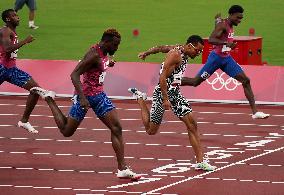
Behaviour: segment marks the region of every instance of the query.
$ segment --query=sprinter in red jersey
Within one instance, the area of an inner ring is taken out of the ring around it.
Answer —
[[[209,43],[213,45],[213,51],[209,55],[206,63],[205,64],[194,78],[184,77],[182,79],[181,86],[187,85],[197,87],[204,81],[210,77],[216,70],[220,69],[228,75],[241,83],[243,87],[245,95],[250,105],[252,112],[252,119],[263,119],[268,118],[270,114],[258,111],[256,107],[255,102],[254,95],[251,87],[250,80],[244,72],[241,66],[234,60],[230,54],[230,51],[236,47],[236,43],[234,40],[234,31],[233,26],[237,26],[243,18],[243,14],[244,10],[241,6],[237,5],[232,5],[228,11],[229,16],[225,19],[221,19],[218,14],[215,16],[216,22],[215,27],[209,38]],[[176,46],[166,46],[161,46],[152,48],[145,52],[140,53],[138,57],[144,60],[148,55],[160,52],[166,53]]]
[[[112,145],[117,157],[118,168],[117,177],[120,178],[124,178],[133,180],[137,180],[142,176],[135,173],[126,166],[124,155],[124,146],[122,134],[122,128],[115,107],[105,93],[103,89],[104,80],[106,75],[106,70],[110,67],[114,66],[115,62],[111,59],[109,59],[108,54],[112,56],[117,50],[121,40],[121,36],[116,29],[107,29],[103,34],[101,41],[97,44],[93,45],[78,64],[71,74],[71,79],[76,91],[76,92],[73,98],[73,104],[69,112],[69,116],[67,117],[63,114],[56,104],[52,97],[54,96],[54,92],[44,90],[40,88],[36,87],[30,90],[37,93],[46,100],[54,116],[55,121],[62,134],[66,137],[72,136],[84,118],[89,108],[93,110],[97,116],[111,131],[111,137]],[[84,76],[81,83],[80,79],[80,75]]]
[[[18,41],[18,38],[16,32],[16,28],[19,24],[20,18],[13,9],[8,9],[2,12],[2,19],[6,24],[0,30],[0,85],[5,81],[25,89],[29,91],[33,87],[37,87],[39,86],[33,79],[29,74],[21,70],[16,67],[16,61],[18,49],[27,44],[31,43],[35,39],[31,35],[22,41]],[[30,93],[27,100],[26,105],[25,111],[21,119],[18,123],[18,126],[23,128],[27,130],[28,132],[33,133],[38,133],[38,131],[34,129],[34,127],[28,122],[30,115],[38,101],[39,95],[34,93]]]

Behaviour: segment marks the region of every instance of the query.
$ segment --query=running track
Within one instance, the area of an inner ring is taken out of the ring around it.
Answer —
[[[273,115],[267,120],[251,120],[250,111],[247,105],[210,104],[203,104],[193,103],[194,114],[197,119],[203,145],[211,163],[218,167],[217,171],[211,172],[196,171],[191,167],[194,162],[192,149],[189,145],[185,129],[182,123],[170,112],[166,112],[163,123],[158,134],[154,136],[147,135],[143,129],[138,106],[134,101],[114,101],[119,113],[122,125],[125,145],[125,154],[128,164],[137,172],[143,174],[143,179],[138,182],[117,179],[114,174],[116,170],[116,162],[110,140],[110,133],[102,123],[94,117],[93,112],[90,110],[86,118],[73,137],[65,138],[60,134],[45,102],[41,100],[32,114],[30,121],[40,133],[35,135],[27,133],[26,131],[15,126],[24,111],[25,97],[17,97],[1,96],[0,101],[0,195],[17,195],[21,194],[30,195],[38,194],[43,195],[101,194],[198,194],[217,195],[228,194],[232,195],[247,194],[284,194],[284,116],[283,107],[277,106],[261,106],[260,109]],[[58,99],[58,103],[66,114],[71,103],[68,99]]]

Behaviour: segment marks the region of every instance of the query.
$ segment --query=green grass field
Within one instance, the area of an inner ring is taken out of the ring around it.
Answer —
[[[36,41],[29,45],[22,48],[19,54],[20,58],[39,59],[80,59],[90,45],[97,42],[100,38],[103,31],[109,27],[115,27],[122,33],[122,42],[119,50],[116,55],[116,60],[121,61],[139,61],[136,54],[155,45],[168,44],[184,43],[188,36],[192,34],[198,34],[203,37],[208,37],[213,29],[214,20],[214,16],[217,12],[221,12],[223,16],[227,16],[227,10],[233,4],[239,4],[243,6],[245,10],[244,18],[241,24],[235,28],[235,35],[248,35],[248,29],[253,26],[256,31],[256,35],[263,37],[263,60],[273,65],[284,65],[284,48],[283,44],[284,40],[284,28],[282,28],[284,21],[284,16],[283,12],[284,4],[284,0],[275,0],[271,1],[263,0],[239,0],[235,1],[229,0],[216,0],[212,1],[206,0],[178,0],[174,1],[170,0],[80,0],[37,0],[38,7],[36,19],[36,24],[41,27],[36,30],[27,29],[28,10],[25,6],[19,13],[21,19],[21,23],[17,30],[21,39],[30,34],[34,35]],[[5,9],[14,7],[14,0],[1,0],[0,3],[1,12]],[[155,54],[147,59],[148,62],[160,62],[164,56]],[[140,30],[140,34],[137,38],[132,35],[132,30],[136,28]],[[194,60],[194,63],[201,63],[201,58]]]

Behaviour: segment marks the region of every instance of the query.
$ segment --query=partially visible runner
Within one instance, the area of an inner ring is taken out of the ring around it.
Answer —
[[[182,86],[187,85],[197,87],[204,81],[210,77],[216,70],[220,69],[228,75],[233,78],[242,83],[245,95],[250,105],[252,112],[252,119],[264,119],[269,117],[271,115],[258,111],[255,104],[254,94],[251,88],[250,79],[246,75],[241,67],[230,55],[230,51],[236,47],[236,43],[234,40],[234,33],[233,26],[237,26],[242,20],[244,11],[242,7],[238,5],[232,5],[228,12],[229,16],[225,19],[221,19],[220,13],[215,16],[216,21],[215,24],[215,28],[209,38],[209,43],[212,44],[214,49],[212,51],[209,55],[207,61],[196,76],[193,78],[183,77],[181,84]],[[140,53],[139,57],[144,60],[148,55],[161,52],[167,53],[171,49],[175,46],[166,45],[152,48],[145,52]]]
[[[20,19],[16,12],[12,9],[8,9],[2,12],[2,20],[6,23],[0,30],[0,85],[5,81],[25,89],[29,90],[33,87],[39,86],[33,79],[29,74],[21,70],[16,67],[16,61],[18,49],[23,46],[30,43],[34,40],[33,36],[29,36],[25,39],[21,41],[18,41],[18,37],[16,33],[16,28],[19,24]],[[23,128],[27,130],[28,132],[33,133],[39,133],[32,126],[28,121],[31,113],[37,103],[39,97],[38,94],[30,93],[27,100],[25,110],[23,115],[21,119],[18,123],[18,126]]]
[[[203,159],[203,150],[201,145],[199,133],[197,129],[197,123],[194,118],[190,104],[180,92],[180,85],[182,76],[186,69],[188,58],[194,58],[202,53],[204,43],[201,37],[197,35],[192,35],[187,40],[186,44],[177,46],[170,50],[161,66],[159,81],[158,85],[154,88],[152,105],[150,113],[146,103],[146,94],[141,92],[135,88],[130,88],[128,91],[136,98],[141,109],[142,120],[146,130],[149,135],[153,135],[157,133],[161,123],[165,110],[172,109],[174,113],[186,126],[190,143],[191,144],[195,154],[197,163],[195,167],[197,170],[201,169],[207,171],[213,171],[216,167],[210,165],[207,161]]]
[[[73,98],[73,104],[67,118],[58,107],[52,97],[54,97],[55,93],[51,91],[47,91],[37,87],[30,90],[37,93],[46,100],[53,114],[56,123],[62,134],[66,137],[72,136],[84,118],[90,106],[100,120],[111,130],[111,136],[112,146],[116,154],[118,167],[117,177],[135,180],[137,180],[142,176],[135,173],[126,165],[124,155],[124,146],[122,134],[122,128],[115,107],[105,93],[103,89],[103,85],[107,69],[115,64],[114,60],[109,59],[108,54],[113,55],[117,50],[121,40],[121,37],[119,33],[116,29],[107,29],[103,34],[100,42],[92,46],[75,68],[71,74],[71,79],[76,91],[76,92]],[[80,81],[80,75],[83,75],[83,82]]]

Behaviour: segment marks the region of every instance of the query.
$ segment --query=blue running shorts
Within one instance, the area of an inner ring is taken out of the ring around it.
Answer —
[[[102,92],[94,96],[86,96],[86,97],[89,102],[91,107],[95,113],[98,117],[104,117],[106,113],[114,109],[115,109],[115,107],[107,96],[104,92]],[[80,104],[80,100],[79,95],[74,95],[73,99],[72,97],[73,103],[73,104],[69,112],[69,117],[73,118],[78,121],[82,121],[84,118],[87,112],[87,111],[82,108]]]
[[[217,69],[220,69],[228,75],[233,78],[237,75],[243,72],[243,70],[241,67],[231,56],[223,57],[220,56],[213,51],[212,51],[208,57],[207,61],[203,67],[201,69],[197,75],[204,79],[205,80],[211,76]]]
[[[17,68],[18,67],[7,68],[0,64],[0,85],[5,81],[9,82],[10,83],[20,87],[23,88],[24,85],[30,80],[31,76],[27,73]]]

